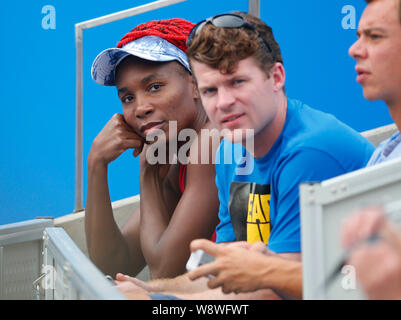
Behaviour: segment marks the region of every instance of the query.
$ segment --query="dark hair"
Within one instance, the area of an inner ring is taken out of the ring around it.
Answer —
[[[401,0],[399,0],[398,3],[399,4],[398,9],[399,21],[401,24]],[[376,0],[365,0],[367,4],[369,4],[375,1],[378,1]]]
[[[249,57],[254,57],[261,69],[269,76],[272,66],[277,62],[283,63],[280,47],[274,38],[272,28],[268,26],[261,20],[254,16],[244,12],[232,12],[235,14],[240,15],[256,28],[259,33],[267,42],[271,48],[271,53],[266,47],[258,33],[248,28],[219,28],[214,26],[210,23],[206,24],[198,34],[194,38],[188,49],[187,54],[190,60],[194,60],[207,65],[215,69],[219,69],[221,72],[229,74],[234,72],[239,62],[240,61]]]

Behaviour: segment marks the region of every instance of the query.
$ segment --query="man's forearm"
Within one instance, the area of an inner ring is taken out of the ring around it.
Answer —
[[[260,277],[261,281],[261,287],[271,288],[277,292],[281,296],[285,298],[289,298],[302,299],[302,262],[294,260],[284,259],[277,257],[278,258],[273,258],[275,261],[274,265],[270,262],[269,264],[275,267],[270,269],[268,265],[264,270],[267,275]]]
[[[179,298],[193,300],[279,300],[282,298],[270,289],[263,289],[248,293],[241,293],[237,294],[233,293],[229,294],[224,294],[220,288],[214,289],[209,289],[207,285],[209,278],[203,277],[193,281],[188,278],[187,274],[171,279],[159,279],[145,283],[150,287],[145,288],[152,293],[162,293],[175,296]]]

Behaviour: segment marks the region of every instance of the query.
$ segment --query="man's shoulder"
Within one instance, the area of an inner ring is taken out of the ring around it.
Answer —
[[[299,135],[312,139],[322,139],[322,133],[331,136],[333,135],[329,133],[349,135],[359,135],[356,131],[338,119],[333,115],[312,107],[296,99],[289,99],[289,112],[292,114],[289,125],[294,127],[293,137],[295,138]]]
[[[354,170],[359,168],[365,166],[374,150],[374,146],[365,138],[359,133],[336,118],[332,115],[310,107],[295,99],[295,103],[289,104],[292,115],[289,122],[288,127],[283,134],[278,164],[284,164],[295,158],[300,159],[308,159],[308,155],[313,156],[317,159],[330,159],[336,163],[346,171]]]
[[[373,150],[373,146],[361,135],[356,131],[332,115],[311,107],[299,101],[300,100],[289,100],[292,104],[294,116],[291,118],[293,122],[283,138],[285,145],[288,149],[313,149],[320,150],[327,153],[337,153],[353,147],[364,149],[369,148]]]

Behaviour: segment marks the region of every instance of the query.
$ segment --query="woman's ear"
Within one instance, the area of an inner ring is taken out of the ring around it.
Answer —
[[[196,79],[195,79],[194,75],[191,75],[191,80],[192,88],[193,98],[196,99],[200,99],[200,96],[198,88]]]

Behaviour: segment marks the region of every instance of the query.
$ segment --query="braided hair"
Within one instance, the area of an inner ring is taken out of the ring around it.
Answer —
[[[156,36],[164,39],[168,41],[180,49],[185,52],[187,51],[186,42],[188,36],[195,24],[180,18],[173,18],[173,19],[154,21],[150,21],[137,26],[124,36],[117,44],[117,48],[120,48],[126,44],[140,38],[147,36]]]

